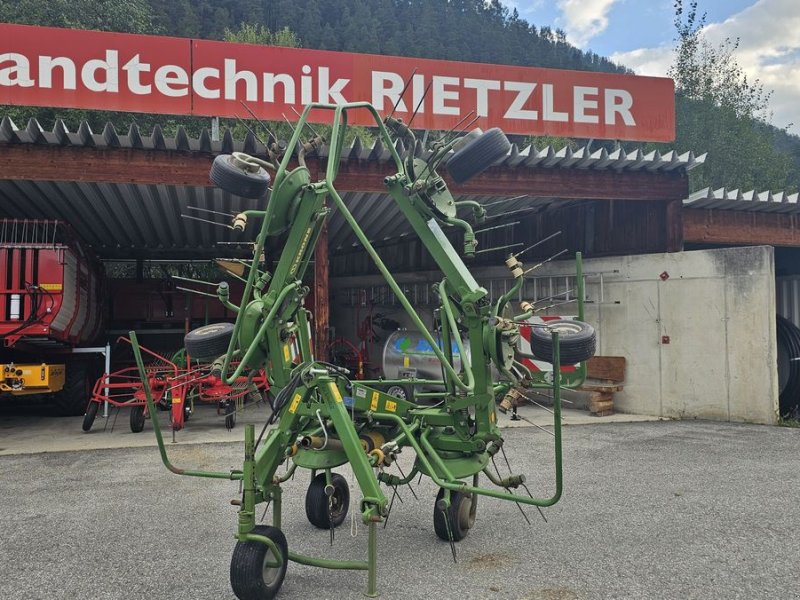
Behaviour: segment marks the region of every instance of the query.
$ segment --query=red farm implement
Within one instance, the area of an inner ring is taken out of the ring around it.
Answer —
[[[213,364],[198,364],[193,367],[186,367],[185,353],[181,351],[168,358],[146,348],[140,347],[147,359],[146,370],[148,387],[156,406],[169,411],[172,430],[181,430],[194,411],[195,402],[216,403],[217,413],[225,416],[225,425],[229,429],[235,425],[236,413],[242,409],[247,400],[261,400],[263,391],[269,387],[264,373],[253,371],[249,375],[239,377],[230,384],[225,383]],[[101,376],[96,382],[83,420],[83,431],[90,431],[100,408],[104,403],[119,408],[130,408],[130,431],[137,433],[143,430],[146,419],[150,416],[147,411],[145,386],[136,366],[130,366]],[[120,337],[118,343],[131,343],[127,338]]]

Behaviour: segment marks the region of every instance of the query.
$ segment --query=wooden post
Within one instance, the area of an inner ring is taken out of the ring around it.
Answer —
[[[684,237],[683,216],[683,203],[681,199],[677,199],[668,202],[665,208],[666,234],[666,240],[667,252],[679,252],[683,250]]]
[[[316,360],[327,361],[328,357],[327,351],[328,343],[329,313],[329,258],[328,235],[328,223],[326,222],[321,230],[315,251],[314,276],[314,290],[313,327],[312,332],[315,356]]]

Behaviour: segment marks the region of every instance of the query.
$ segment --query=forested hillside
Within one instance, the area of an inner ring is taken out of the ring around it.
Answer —
[[[568,43],[562,31],[529,23],[495,0],[227,0],[0,0],[0,22],[7,22],[278,44],[311,48],[479,62],[622,73],[631,72],[594,53],[581,51]],[[679,47],[672,75],[677,83],[677,137],[674,143],[657,147],[661,150],[672,148],[710,154],[706,165],[692,173],[692,189],[707,186],[795,190],[800,182],[800,139],[763,122],[768,95],[747,87],[722,93],[714,85],[708,90],[698,83],[737,75],[735,63],[731,61],[732,48],[711,49],[716,61],[710,63],[697,42],[704,20],[693,1],[684,14],[679,0],[676,21]],[[134,120],[146,131],[158,122],[170,133],[180,124],[194,134],[209,121],[201,119],[57,109],[0,107],[0,111],[23,125],[32,115],[48,126],[57,118],[63,118],[72,129],[84,118],[97,130],[109,119],[123,129]],[[540,145],[553,140],[532,140]]]

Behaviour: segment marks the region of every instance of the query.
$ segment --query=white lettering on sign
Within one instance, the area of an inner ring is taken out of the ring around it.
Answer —
[[[379,69],[332,60],[328,63],[310,53],[285,71],[266,71],[252,67],[257,63],[241,52],[173,55],[160,61],[146,46],[110,42],[98,45],[80,61],[70,57],[68,44],[61,55],[51,47],[38,55],[34,45],[25,52],[11,51],[23,48],[0,41],[0,88],[18,88],[17,94],[36,103],[42,98],[55,100],[54,106],[96,105],[114,109],[119,100],[99,99],[115,95],[123,102],[135,97],[135,107],[148,106],[157,112],[159,100],[193,98],[188,104],[169,104],[191,114],[206,114],[218,104],[230,111],[229,105],[247,102],[257,114],[315,102],[331,104],[368,100],[384,115],[393,108],[406,118],[413,113],[426,115],[424,127],[452,122],[471,113],[509,131],[566,131],[574,129],[603,136],[609,126],[617,138],[626,139],[621,128],[637,128],[635,115],[644,114],[642,128],[652,127],[652,113],[643,113],[645,102],[634,103],[644,93],[636,90],[640,78],[609,75],[607,85],[604,79],[545,69],[524,69],[498,66],[489,69],[468,64],[462,71],[443,61],[427,61],[423,71],[410,76],[393,56],[379,63]],[[59,100],[59,91],[88,91],[94,94],[70,94]],[[560,125],[548,130],[548,123]]]
[[[77,77],[75,65],[73,61],[65,57],[59,57],[41,56],[39,59],[39,87],[49,89],[53,87],[52,77],[54,68],[61,68],[62,82],[63,89],[68,90],[75,90]]]
[[[0,85],[12,87],[14,86],[25,87],[31,87],[35,85],[35,81],[30,78],[30,65],[28,59],[24,55],[16,53],[5,53],[0,55]],[[12,62],[13,66],[2,67],[3,63]]]
[[[115,93],[119,91],[119,71],[117,62],[118,58],[118,54],[116,50],[107,50],[105,60],[99,59],[93,59],[86,62],[81,71],[81,78],[84,85],[87,89],[96,92],[111,92]]]

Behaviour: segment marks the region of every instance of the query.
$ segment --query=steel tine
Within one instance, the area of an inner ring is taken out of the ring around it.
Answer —
[[[415,492],[409,481],[409,483],[406,484],[416,501],[418,498]],[[396,462],[397,467],[403,479],[407,478],[406,477],[406,476],[399,464],[399,462]]]
[[[235,118],[246,128],[248,132],[252,134],[256,139],[258,141],[268,149],[268,144],[251,128],[244,121],[238,114],[234,114]]]
[[[230,217],[236,217],[235,213],[227,213],[203,208],[194,206],[188,206],[187,204],[187,209],[214,214]]]
[[[405,83],[403,88],[389,115],[388,115],[387,119],[392,117],[396,109],[403,97],[408,87],[412,81],[414,76],[417,72],[417,68],[415,67],[411,74]]]
[[[482,205],[483,209],[504,203],[524,198],[528,196],[528,194],[521,195],[496,201],[486,204]]]
[[[170,277],[177,280],[206,285],[215,287],[219,285],[218,283],[209,282],[202,280],[187,278],[181,276],[173,275]]]
[[[549,257],[543,261],[524,271],[523,276],[530,272],[539,268],[545,264],[566,253],[568,251],[567,247],[559,252]]]
[[[537,428],[554,437],[556,435],[552,432],[534,423],[525,417],[520,415],[519,414],[520,419],[524,420],[525,421],[531,425]]]
[[[513,244],[507,245],[486,249],[475,252],[476,256],[478,254],[489,252],[506,249],[509,248],[517,247],[523,245],[522,243],[517,243]]]
[[[421,98],[416,107],[411,117],[407,126],[410,128],[412,123],[423,103],[432,85],[433,81],[431,80],[426,87]]]
[[[538,241],[530,246],[517,253],[512,256],[515,258],[517,258],[528,251],[556,237],[563,232],[560,230],[543,239]]]
[[[315,137],[322,138],[307,121],[303,124],[305,125],[310,129],[312,133]],[[299,120],[301,117],[301,115],[292,105],[291,109],[298,117]]]
[[[520,223],[520,221],[517,221],[504,224],[477,230],[473,230],[475,234],[483,233],[494,230],[509,227],[511,227]]]
[[[179,286],[176,286],[175,289],[189,293],[191,293],[212,298],[218,298],[217,294],[211,294],[192,289]]]
[[[393,488],[393,493],[388,509],[386,517],[384,521],[383,528],[385,529],[388,523],[389,518],[393,507],[394,500],[397,495],[397,488],[396,484]]]
[[[181,214],[181,217],[198,221],[213,225],[218,226],[229,229],[233,229],[232,225],[228,225],[204,219],[203,219],[189,215]]]
[[[242,105],[247,111],[253,119],[257,121],[264,129],[267,133],[269,135],[277,142],[277,136],[267,128],[266,124],[254,114],[254,113],[244,101],[239,101]]]
[[[500,449],[508,469],[511,474],[512,470],[503,446],[500,446]]]

